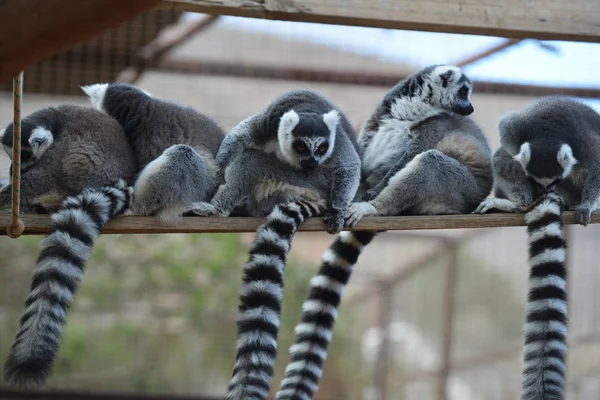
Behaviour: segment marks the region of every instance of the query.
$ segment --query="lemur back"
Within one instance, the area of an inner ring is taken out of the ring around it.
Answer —
[[[56,211],[66,197],[80,192],[85,189],[113,185],[121,178],[132,184],[136,171],[136,163],[132,149],[120,125],[113,119],[103,113],[93,109],[70,104],[40,108],[23,118],[21,124],[21,189],[20,194],[23,211],[37,210],[45,212]],[[8,155],[12,160],[13,134],[12,122],[7,128],[1,131],[1,142]],[[12,185],[6,185],[0,192],[0,207],[8,207],[11,203]]]
[[[96,108],[115,118],[123,127],[132,145],[141,170],[136,180],[134,188],[136,195],[127,214],[154,215],[161,222],[169,223],[178,222],[180,217],[193,209],[195,203],[209,201],[216,189],[214,159],[225,136],[225,132],[212,118],[189,107],[154,97],[133,85],[112,83],[91,85],[82,88]]]
[[[365,215],[443,214],[471,212],[490,192],[492,185],[491,151],[484,135],[478,126],[467,116],[474,111],[470,101],[471,82],[458,68],[450,66],[430,66],[400,82],[390,90],[362,126],[358,141],[363,150],[360,193],[366,201],[351,203],[346,216],[346,225],[354,227]],[[290,361],[276,396],[276,400],[310,399],[317,390],[343,291],[361,252],[374,238],[377,232],[352,231],[341,233],[323,255],[319,272],[311,282],[310,294],[302,309],[301,322],[296,326],[294,343],[290,350]]]

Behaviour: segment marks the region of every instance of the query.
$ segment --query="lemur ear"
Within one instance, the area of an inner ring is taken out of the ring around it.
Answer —
[[[323,115],[323,120],[325,124],[328,128],[331,133],[335,133],[339,122],[339,112],[335,109]]]
[[[80,86],[83,92],[89,97],[93,107],[98,110],[102,111],[102,107],[104,100],[105,95],[108,87],[108,83],[101,83],[97,84],[93,84],[85,86]]]
[[[573,155],[572,149],[569,145],[565,143],[566,144],[562,144],[557,154],[557,159],[559,163],[564,170],[570,169],[574,165],[578,162]]]
[[[519,153],[513,157],[516,161],[517,161],[525,168],[529,162],[531,157],[531,152],[530,145],[527,141],[521,145]]]
[[[281,142],[285,141],[281,139],[290,134],[299,122],[299,117],[297,113],[292,109],[281,116],[279,125],[278,130],[278,135]]]

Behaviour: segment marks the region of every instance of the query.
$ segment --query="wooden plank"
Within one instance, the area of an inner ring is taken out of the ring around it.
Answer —
[[[174,233],[223,233],[254,232],[260,224],[264,222],[264,218],[226,217],[184,217],[178,225],[160,225],[153,217],[127,216],[120,216],[108,222],[103,231],[104,234]],[[373,217],[365,218],[354,228],[346,230],[363,230],[392,231],[442,229],[482,228],[520,226],[524,226],[524,219],[523,214],[490,214],[480,215],[468,214],[466,215],[410,216],[394,217]],[[26,227],[24,234],[31,235],[47,234],[49,223],[49,216],[25,214],[20,216]],[[325,225],[321,218],[310,218],[300,227],[299,231],[310,232],[325,231]],[[564,224],[575,224],[574,212],[565,212],[563,218]],[[7,226],[10,221],[10,215],[3,213],[0,217],[0,226]],[[600,223],[600,212],[592,216],[592,223]],[[0,229],[0,235],[5,235],[5,229]]]
[[[158,6],[163,9],[279,20],[310,22],[440,32],[487,35],[521,39],[532,38],[547,40],[600,41],[600,2],[595,0],[502,0],[420,0],[228,0],[165,0]]]
[[[30,65],[40,61],[58,52],[95,36],[115,26],[132,18],[142,12],[152,10],[161,0],[76,0],[2,0],[0,4],[0,60],[0,82],[7,81]]]

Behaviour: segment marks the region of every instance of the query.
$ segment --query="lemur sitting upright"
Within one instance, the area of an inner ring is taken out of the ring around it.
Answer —
[[[413,214],[450,214],[471,212],[489,193],[492,187],[491,149],[483,132],[468,116],[475,110],[470,101],[472,86],[470,79],[456,66],[435,65],[424,68],[395,85],[385,96],[369,119],[363,124],[358,142],[363,154],[361,193],[365,193],[363,202],[352,203],[346,216],[348,225],[353,227],[365,216],[387,216]],[[317,389],[343,290],[349,279],[354,265],[365,246],[374,238],[377,232],[353,231],[341,233],[322,257],[322,264],[318,273],[311,282],[310,294],[303,306],[301,322],[295,329],[296,335],[294,344],[290,349],[291,360],[286,369],[285,376],[276,395],[277,399],[310,399]]]

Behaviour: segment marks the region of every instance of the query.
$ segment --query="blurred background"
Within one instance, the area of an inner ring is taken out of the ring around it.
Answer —
[[[70,102],[88,105],[78,85],[113,81],[132,82],[156,96],[191,105],[214,117],[227,130],[286,90],[302,87],[318,90],[343,109],[357,129],[394,82],[427,65],[440,62],[460,65],[474,81],[474,119],[483,127],[494,151],[498,146],[497,119],[506,112],[522,108],[537,97],[557,93],[574,95],[600,111],[600,44],[525,40],[223,17],[153,10],[99,37],[25,70],[23,114],[47,105]],[[466,230],[391,232],[380,235],[363,254],[347,289],[316,400],[515,400],[520,389],[520,362],[527,279],[526,237],[524,227]],[[165,234],[161,235],[107,235],[100,238],[88,262],[88,269],[69,318],[53,376],[38,394],[19,395],[0,380],[1,398],[94,399],[222,399],[232,370],[235,353],[237,295],[251,234]],[[593,250],[600,241],[600,225],[567,227],[570,298],[568,400],[600,399],[600,278]],[[4,360],[12,343],[39,250],[39,235],[14,239],[1,236],[0,247],[0,359]],[[271,387],[275,393],[282,376],[302,304],[321,255],[333,238],[325,233],[299,233],[295,238],[287,270],[277,371]],[[0,126],[12,120],[12,82],[0,83]],[[8,157],[0,155],[0,177],[8,176]]]

